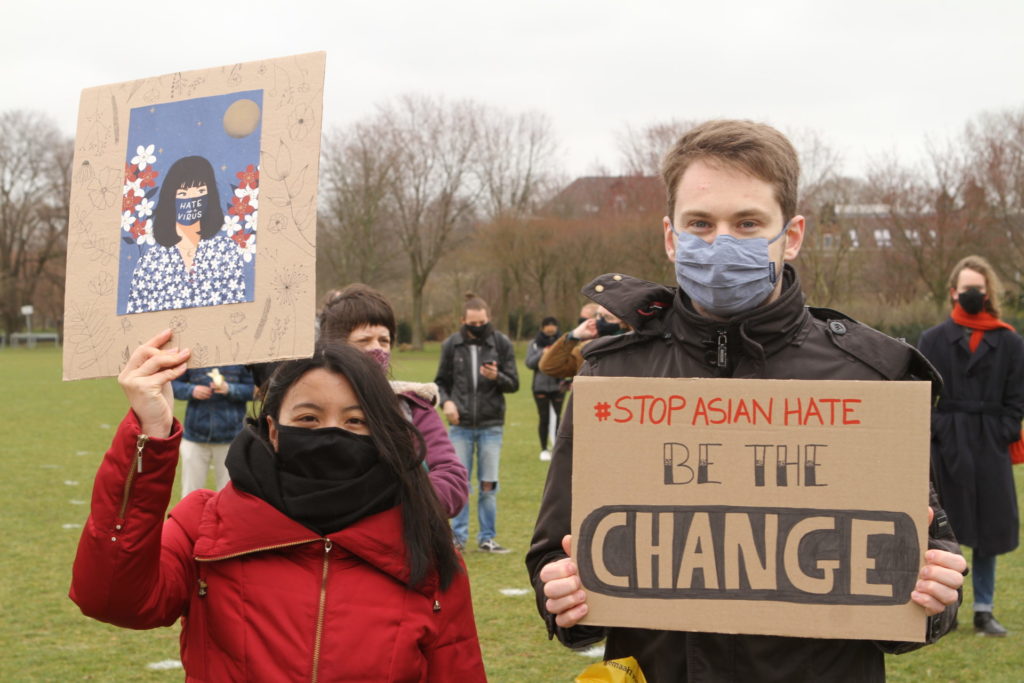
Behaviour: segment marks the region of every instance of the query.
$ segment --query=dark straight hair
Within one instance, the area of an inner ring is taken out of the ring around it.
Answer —
[[[370,434],[382,461],[392,469],[400,482],[398,503],[402,506],[403,532],[410,574],[409,585],[415,586],[422,582],[431,568],[436,570],[442,588],[446,588],[460,568],[453,546],[451,531],[423,464],[426,449],[422,436],[404,416],[397,398],[382,370],[367,354],[345,343],[323,343],[318,345],[311,358],[283,362],[269,379],[258,422],[259,434],[269,441],[267,415],[278,420],[283,399],[289,388],[310,370],[323,369],[345,377],[352,386],[364,414]]]
[[[394,312],[386,297],[376,289],[361,283],[353,283],[340,290],[332,291],[326,298],[320,314],[321,338],[326,341],[347,342],[350,335],[357,328],[368,325],[385,327],[389,333],[392,344],[396,343],[396,324]]]
[[[178,159],[169,169],[163,181],[154,213],[153,235],[156,242],[167,248],[176,244],[182,239],[176,230],[176,213],[175,198],[177,190],[206,185],[208,201],[207,209],[200,221],[200,239],[207,239],[217,234],[224,225],[224,215],[213,169],[209,161],[200,156],[189,156]]]

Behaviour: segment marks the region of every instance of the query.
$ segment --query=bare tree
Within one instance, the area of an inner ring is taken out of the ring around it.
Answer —
[[[557,147],[555,143],[549,117],[536,111],[513,115],[494,109],[481,111],[479,144],[476,169],[482,194],[481,204],[486,217],[492,220],[502,218],[522,219],[538,208],[539,202],[547,198],[551,191],[551,181],[554,176],[553,162]]]
[[[958,259],[969,253],[984,253],[985,231],[983,222],[977,220],[976,209],[966,201],[971,194],[971,179],[961,150],[951,144],[942,148],[933,146],[924,165],[915,169],[903,167],[893,161],[873,167],[868,179],[877,203],[886,206],[885,214],[875,217],[871,228],[879,247],[882,268],[877,274],[881,290],[888,293],[890,302],[899,303],[911,299],[919,286],[936,305],[941,307],[947,299],[946,283],[949,270]],[[917,283],[908,283],[907,274],[912,274]]]
[[[641,128],[635,128],[627,124],[625,129],[616,134],[617,144],[620,152],[623,171],[626,175],[653,176],[660,175],[661,159],[682,135],[696,125],[696,121],[681,119],[651,123]]]
[[[1018,295],[1024,288],[1024,269],[1020,265],[1024,260],[1024,107],[1016,109],[983,114],[966,126],[961,143],[967,152],[972,184],[968,201],[978,219],[987,218],[988,240],[995,249],[993,261],[1011,287],[1015,285]]]
[[[322,210],[319,217],[318,253],[323,267],[321,275],[337,285],[356,281],[378,286],[395,272],[388,234],[391,219],[388,200],[395,172],[397,148],[387,144],[388,134],[379,121],[366,121],[329,134],[323,144],[321,177],[322,191]]]
[[[0,318],[8,332],[14,332],[20,326],[20,306],[33,303],[38,285],[47,275],[53,262],[61,259],[66,250],[71,153],[71,144],[59,131],[52,121],[38,114],[15,110],[0,114]]]
[[[549,117],[535,111],[514,115],[493,108],[482,112],[480,141],[476,165],[481,195],[480,199],[481,211],[489,221],[478,228],[478,248],[474,250],[477,262],[484,271],[498,271],[499,314],[517,311],[516,331],[521,331],[523,313],[526,307],[546,309],[552,270],[557,262],[557,254],[550,247],[550,233],[539,234],[532,216],[552,192],[556,175],[554,159],[557,150]]]
[[[412,314],[412,346],[421,349],[424,339],[423,318],[424,290],[431,275],[441,258],[452,248],[455,236],[460,229],[468,229],[480,188],[474,181],[473,168],[480,137],[480,108],[469,102],[447,102],[441,99],[409,95],[382,107],[379,113],[379,122],[386,135],[383,144],[389,148],[394,160],[393,172],[389,176],[389,203],[395,231],[402,250],[408,258]]]

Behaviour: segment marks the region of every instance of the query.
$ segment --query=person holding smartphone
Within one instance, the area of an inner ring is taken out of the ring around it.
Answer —
[[[488,304],[474,295],[468,293],[464,305],[461,329],[444,341],[435,382],[440,392],[442,409],[450,427],[449,436],[458,456],[466,469],[469,483],[472,488],[475,455],[478,492],[477,508],[479,527],[477,539],[478,550],[501,554],[510,552],[496,541],[497,494],[499,466],[505,410],[504,394],[518,391],[519,385],[513,346],[507,336],[492,328]],[[469,504],[451,521],[456,544],[461,548],[469,541]]]

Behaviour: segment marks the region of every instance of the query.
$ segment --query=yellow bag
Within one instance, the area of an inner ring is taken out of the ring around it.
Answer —
[[[646,680],[635,658],[630,657],[608,660],[590,665],[575,679],[575,683],[646,683]]]

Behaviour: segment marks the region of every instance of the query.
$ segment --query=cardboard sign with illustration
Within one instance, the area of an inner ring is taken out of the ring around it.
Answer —
[[[924,610],[909,600],[927,547],[930,387],[927,382],[888,382],[578,377],[574,383],[573,551],[588,598],[587,624],[726,633],[766,634],[808,637],[924,641],[926,622]]]
[[[83,90],[73,166],[65,302],[64,379],[116,376],[134,348],[165,327],[175,330],[170,345],[192,348],[191,367],[272,360],[309,355],[313,345],[316,201],[325,56],[324,52],[169,75]]]

